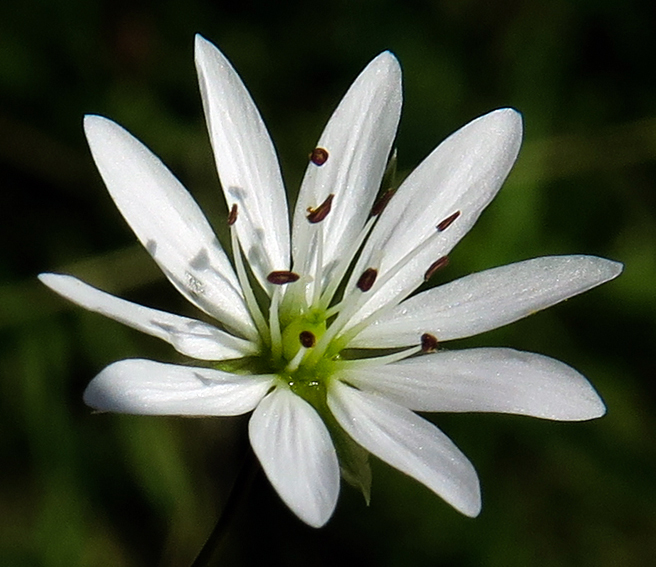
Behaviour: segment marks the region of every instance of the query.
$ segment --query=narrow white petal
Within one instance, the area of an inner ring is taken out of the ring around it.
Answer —
[[[271,271],[289,269],[289,224],[286,198],[278,161],[270,136],[250,95],[234,68],[218,49],[198,34],[195,43],[195,57],[202,99],[218,172],[229,210],[235,202],[238,206],[238,216],[235,226],[241,244],[258,280],[267,287],[266,277]]]
[[[538,258],[488,270],[470,275],[411,297],[368,327],[351,342],[350,346],[364,348],[400,347],[419,344],[422,333],[430,333],[440,341],[469,337],[510,323],[595,287],[618,276],[622,269],[622,264],[601,258],[588,256],[557,256]]]
[[[382,280],[387,271],[436,233],[436,225],[458,212],[458,218],[429,245],[418,254],[386,284],[372,291],[367,303],[353,319],[350,327],[376,309],[391,302],[400,301],[423,282],[425,273],[433,262],[446,255],[471,228],[483,210],[495,196],[509,172],[518,154],[522,136],[521,115],[512,109],[502,109],[490,113],[473,121],[453,134],[437,147],[405,180],[382,214],[363,251],[349,284],[351,289],[364,270],[377,264],[375,257],[380,254],[381,258],[377,279]]]
[[[259,402],[273,383],[274,376],[259,376],[237,375],[210,369],[174,365],[139,359],[128,359],[111,364],[92,380],[84,393],[84,400],[87,405],[98,410],[143,415],[218,416],[240,415],[251,411]]]
[[[182,354],[198,359],[217,361],[238,358],[258,353],[256,345],[248,341],[235,337],[201,321],[164,312],[139,305],[119,298],[99,290],[71,276],[56,274],[40,274],[39,279],[51,289],[67,299],[87,309],[104,315],[138,330],[166,341]]]
[[[253,414],[249,424],[249,433],[252,446],[268,478],[282,499],[297,516],[312,527],[320,527],[326,523],[334,511],[339,491],[339,468],[336,453],[329,434],[322,420],[312,407],[286,387],[279,387],[264,398]]]
[[[243,336],[254,338],[256,333],[232,267],[201,210],[187,191],[155,155],[125,130],[110,120],[97,116],[86,116],[84,122],[85,131],[94,160],[112,198],[140,241],[179,291],[194,304]]]
[[[379,392],[405,406],[418,411],[463,412],[493,412],[519,414],[554,420],[571,421],[585,420],[599,417],[605,413],[604,404],[589,382],[579,373],[564,363],[545,356],[502,348],[480,348],[450,352],[446,351],[406,360],[385,366],[366,368],[344,372],[343,378],[363,390]]]
[[[432,424],[418,416],[411,411],[373,393],[358,390],[337,380],[332,380],[328,398],[329,407],[340,424],[353,439],[377,457],[424,484],[459,511],[468,516],[476,516],[480,511],[481,505],[480,490],[477,475],[471,463],[444,433]]]
[[[350,246],[364,226],[379,188],[397,129],[402,103],[401,72],[398,62],[390,52],[384,52],[374,59],[357,78],[331,117],[317,144],[328,152],[328,160],[321,166],[309,163],[295,208],[292,238],[294,257],[299,257],[301,248],[310,245],[310,226],[306,218],[308,208],[314,208],[323,203],[330,194],[334,194],[331,211],[323,222],[323,271],[325,279],[329,279],[331,270]],[[315,263],[310,259],[309,265]]]

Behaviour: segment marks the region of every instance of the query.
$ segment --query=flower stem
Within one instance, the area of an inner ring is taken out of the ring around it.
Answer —
[[[235,516],[240,506],[244,501],[251,485],[260,468],[258,461],[249,444],[246,456],[223,509],[214,528],[194,561],[190,567],[209,567],[214,556],[219,546],[226,535],[231,523]]]

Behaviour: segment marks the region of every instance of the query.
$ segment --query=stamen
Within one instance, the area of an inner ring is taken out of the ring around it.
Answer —
[[[228,225],[231,226],[236,222],[238,214],[238,206],[236,202],[235,204],[233,204],[229,213],[227,220]]]
[[[341,312],[343,308],[346,303],[346,300],[343,300],[330,307],[326,312],[326,319],[328,319]]]
[[[291,287],[285,290],[284,298],[281,305],[281,312],[284,313],[283,319],[292,318],[306,310],[308,302],[306,291],[308,285],[312,280],[312,276],[308,267],[310,250],[311,250],[314,228],[323,226],[321,224],[315,225],[301,223],[300,228],[301,237],[297,241],[301,243],[293,259],[293,265],[294,273],[301,275],[299,284]]]
[[[433,335],[428,333],[424,333],[421,337],[421,351],[425,353],[431,353],[436,351],[438,346],[438,339]]]
[[[424,281],[428,281],[434,274],[436,272],[440,269],[447,266],[449,262],[448,256],[443,256],[431,264],[425,273],[424,277]]]
[[[279,311],[280,297],[282,289],[280,286],[276,286],[274,289],[269,310],[269,323],[271,343],[271,351],[273,360],[278,362],[282,357],[282,335],[279,318]]]
[[[267,277],[267,281],[272,284],[277,285],[283,285],[295,282],[301,277],[297,274],[291,271],[284,271],[274,271],[270,273]]]
[[[396,189],[388,189],[379,197],[372,207],[370,215],[373,217],[379,216],[384,210],[393,196],[396,192]]]
[[[390,268],[384,272],[380,278],[375,283],[376,291],[381,289],[385,285],[394,277],[412,260],[428,248],[437,240],[442,237],[441,232],[437,230],[422,243],[409,252]],[[346,339],[346,345],[365,328],[387,311],[399,304],[407,295],[407,291],[399,291],[393,298],[389,298],[384,305],[373,311],[358,323],[346,331],[340,338],[340,340]],[[352,311],[351,315],[357,311],[362,305],[369,300],[363,296],[360,296],[358,304],[351,306]]]
[[[362,292],[366,292],[370,290],[373,286],[376,280],[379,271],[374,268],[367,268],[362,274],[358,280],[356,285]]]
[[[342,360],[336,361],[337,364],[346,366],[350,369],[374,366],[380,366],[390,364],[402,360],[422,351],[420,346],[415,346],[393,354],[348,360]]]
[[[459,217],[461,213],[460,211],[457,211],[451,215],[440,222],[436,227],[439,232],[441,232],[445,230]]]
[[[316,336],[311,332],[306,330],[299,333],[299,340],[301,344],[304,348],[311,348],[315,346],[316,342]]]
[[[308,302],[316,306],[321,295],[323,279],[323,226],[322,222],[331,210],[334,194],[330,194],[325,201],[315,208],[307,207],[309,225],[302,224],[300,229],[303,236],[299,239],[303,243],[294,259],[293,267],[302,274],[306,283],[312,282],[312,287],[302,285],[296,286],[287,292],[283,304],[283,310],[288,314],[290,310],[295,312],[303,311],[308,307]]]
[[[315,255],[316,265],[316,270],[314,276],[312,298],[312,305],[317,305],[320,299],[323,277],[323,225],[319,223],[315,232],[316,251]]]
[[[318,223],[324,220],[331,210],[332,202],[334,198],[334,194],[330,194],[325,201],[315,208],[308,207],[307,212],[308,214],[306,218],[311,223]]]
[[[321,147],[317,147],[311,152],[310,157],[310,161],[314,164],[318,166],[322,165],[328,160],[329,154],[327,150]]]
[[[352,261],[374,224],[376,218],[370,218],[347,253],[342,256],[337,267],[334,271],[321,298],[320,309],[327,309],[330,304]]]
[[[352,316],[355,311],[361,303],[362,294],[352,293],[340,302],[341,310],[336,318],[321,337],[316,347],[308,356],[307,360],[308,364],[316,364],[321,356],[323,356],[331,342],[342,330]],[[356,287],[363,293],[369,291],[375,283],[378,272],[376,268],[370,267],[365,270],[358,280]]]
[[[231,237],[231,241],[234,259],[238,280],[243,292],[245,301],[262,339],[266,342],[269,338],[269,329],[255,297],[246,273],[236,232],[234,225],[230,228]]]
[[[349,319],[353,312],[354,307],[358,304],[360,294],[353,293],[347,298],[341,302],[342,309],[332,323],[328,327],[325,332],[321,337],[313,350],[308,352],[306,363],[309,365],[315,365],[327,350],[331,342],[342,329]]]

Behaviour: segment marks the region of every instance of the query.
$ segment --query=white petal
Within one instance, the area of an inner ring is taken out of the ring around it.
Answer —
[[[155,155],[125,130],[110,120],[97,116],[86,116],[84,122],[85,131],[93,157],[107,188],[120,211],[139,239],[177,289],[196,306],[244,336],[255,339],[256,333],[232,267],[205,217],[193,199],[180,183]]]
[[[237,375],[210,369],[167,364],[141,359],[128,359],[111,364],[92,380],[84,393],[84,402],[97,410],[143,415],[218,416],[232,416],[249,412],[258,404],[273,382],[274,376],[259,376]]]
[[[251,444],[270,481],[282,499],[298,517],[311,526],[320,527],[326,523],[334,511],[339,491],[339,468],[336,453],[329,434],[322,420],[312,407],[286,387],[279,387],[264,398],[251,417],[249,428]]]
[[[468,516],[477,516],[481,507],[480,490],[476,473],[470,462],[454,444],[437,427],[408,410],[375,394],[355,389],[334,379],[330,386],[328,405],[339,423],[354,440],[382,460],[424,484],[459,511]]]
[[[71,276],[56,274],[42,274],[38,277],[44,284],[67,299],[87,309],[104,315],[131,327],[166,341],[173,345],[175,349],[183,354],[197,359],[218,361],[243,357],[257,353],[257,348],[254,344],[226,333],[204,322],[145,307],[119,298],[99,290]]]
[[[232,66],[219,50],[198,34],[195,41],[195,57],[202,99],[218,172],[229,210],[235,202],[238,206],[238,216],[235,226],[241,244],[258,280],[267,287],[266,277],[272,270],[289,270],[289,224],[286,198],[278,161],[270,136],[248,91]]]
[[[374,348],[407,346],[419,344],[422,333],[430,333],[442,341],[472,336],[510,323],[576,295],[582,293],[619,275],[622,269],[622,264],[601,258],[588,256],[558,256],[538,258],[488,270],[470,275],[411,297],[368,327],[351,342],[349,346]]]
[[[316,146],[328,150],[329,158],[321,167],[309,162],[295,209],[292,240],[294,257],[299,258],[301,248],[310,244],[310,225],[306,218],[308,208],[314,208],[323,203],[330,194],[334,194],[331,211],[323,222],[323,263],[325,280],[330,279],[330,272],[348,249],[364,226],[379,188],[399,121],[402,100],[401,85],[401,71],[397,60],[390,52],[384,52],[374,59],[357,78],[333,114]]]
[[[348,286],[353,288],[361,274],[369,267],[378,267],[378,280],[382,281],[388,271],[396,264],[436,233],[436,225],[459,211],[460,216],[429,245],[414,257],[388,283],[373,289],[366,304],[352,320],[349,327],[361,320],[376,309],[391,302],[399,302],[423,282],[426,271],[433,262],[446,255],[469,230],[498,191],[509,172],[517,156],[521,142],[522,127],[520,114],[511,109],[502,109],[490,113],[473,121],[453,134],[435,149],[406,179],[385,209],[367,242]],[[380,266],[376,258],[380,255]]]
[[[562,362],[541,355],[502,348],[480,348],[451,352],[447,351],[406,360],[385,366],[356,369],[342,373],[343,378],[363,390],[379,392],[405,406],[418,411],[463,412],[493,412],[519,414],[555,420],[570,421],[585,420],[599,417],[605,413],[604,404],[589,382],[579,373]]]

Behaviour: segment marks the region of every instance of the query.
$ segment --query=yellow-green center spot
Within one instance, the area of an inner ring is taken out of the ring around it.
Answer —
[[[300,334],[304,332],[308,332],[315,336],[317,342],[324,333],[326,329],[326,325],[325,316],[319,313],[312,313],[296,318],[285,327],[282,333],[282,340],[283,358],[287,361],[291,361],[301,348]]]
[[[299,365],[287,365],[282,369],[278,371],[278,377],[290,387],[292,391],[307,401],[317,409],[325,403],[326,389],[326,383],[335,370],[335,363],[332,357],[322,356],[318,361],[312,364],[308,364],[301,361]],[[303,342],[307,343],[308,333],[315,338],[314,344],[320,340],[327,328],[325,312],[319,311],[312,311],[294,319],[283,329],[282,338],[283,359],[287,362],[291,361],[296,357],[303,346]]]

